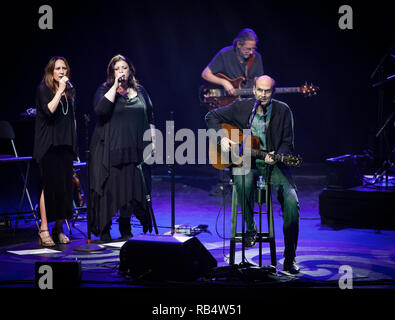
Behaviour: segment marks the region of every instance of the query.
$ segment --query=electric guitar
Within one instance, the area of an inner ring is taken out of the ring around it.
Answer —
[[[222,151],[221,145],[210,139],[209,146],[209,158],[210,164],[214,166],[217,169],[222,170],[233,165],[240,166],[242,165],[243,156],[238,155],[239,145],[244,141],[243,132],[236,127],[230,124],[225,123],[220,126],[225,132],[228,138],[237,143],[233,145],[231,151],[228,153]],[[278,162],[281,162],[288,166],[293,166],[300,167],[303,158],[291,155],[271,154],[260,149],[260,142],[259,137],[249,135],[245,140],[243,151],[244,156],[248,156],[259,159],[265,159],[266,155],[268,155]]]
[[[199,91],[199,100],[201,104],[207,106],[208,109],[211,110],[227,105],[231,103],[238,98],[243,97],[249,97],[254,95],[253,88],[241,88],[241,84],[245,79],[244,77],[240,77],[232,79],[221,73],[217,73],[216,76],[227,80],[232,84],[236,91],[236,96],[229,95],[224,89],[213,84],[205,84],[200,86]],[[308,85],[307,82],[303,86],[295,87],[280,87],[275,89],[275,94],[295,93],[299,93],[305,96],[310,96],[317,95],[319,87],[312,84]]]

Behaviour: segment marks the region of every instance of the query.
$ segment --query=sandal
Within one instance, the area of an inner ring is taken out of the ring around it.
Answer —
[[[41,233],[46,232],[50,233],[49,232],[48,230],[39,230],[38,236],[39,236],[38,242],[40,246],[45,247],[51,247],[55,246],[55,244],[53,240],[50,235],[45,237],[41,237]]]
[[[61,244],[68,244],[70,243],[70,239],[62,232],[64,231],[58,232],[55,228],[53,229],[52,230],[52,236],[55,242]]]

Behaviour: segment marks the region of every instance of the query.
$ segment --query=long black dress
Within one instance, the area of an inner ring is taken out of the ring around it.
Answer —
[[[33,156],[39,164],[41,178],[42,188],[44,192],[46,215],[48,222],[64,219],[68,219],[72,218],[73,185],[72,181],[73,171],[73,159],[76,157],[77,151],[75,120],[75,91],[73,88],[66,99],[63,95],[55,112],[51,113],[48,107],[48,103],[53,99],[54,93],[42,82],[37,89],[36,99],[37,113],[35,124],[35,135]]]
[[[90,150],[91,155],[90,162],[91,215],[90,224],[92,233],[98,236],[111,225],[112,218],[118,210],[131,203],[138,203],[142,208],[146,208],[144,192],[141,175],[136,166],[143,162],[143,151],[152,141],[143,141],[143,135],[153,122],[153,110],[151,101],[143,86],[138,86],[138,95],[134,98],[129,100],[117,93],[114,104],[104,96],[110,88],[103,84],[97,90],[94,100],[94,111],[97,117],[97,124],[91,141]],[[151,188],[151,178],[149,166],[143,164],[143,171],[149,193]],[[149,215],[146,210],[133,212],[141,220],[141,215]]]

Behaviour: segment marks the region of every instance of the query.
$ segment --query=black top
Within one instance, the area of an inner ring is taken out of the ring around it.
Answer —
[[[292,154],[294,151],[294,124],[292,112],[287,104],[279,100],[272,99],[272,108],[269,126],[266,133],[267,145],[268,151],[274,151],[279,154]],[[213,110],[207,113],[205,119],[209,129],[221,130],[221,123],[228,123],[237,126],[240,130],[247,129],[252,110],[256,100],[254,99],[237,99],[231,104],[227,106]],[[294,187],[295,185],[290,172],[288,168],[281,163],[277,163],[278,166]]]
[[[68,97],[62,96],[58,106],[54,113],[51,113],[48,107],[48,103],[53,99],[54,93],[45,84],[41,83],[37,88],[36,99],[37,114],[35,124],[35,136],[33,157],[39,162],[51,146],[70,146],[76,156],[77,152],[77,145],[76,140],[77,138],[75,124],[75,88],[71,89],[71,93]]]
[[[129,100],[117,93],[115,99],[114,103],[109,100],[104,96],[110,88],[102,84],[98,89],[95,95],[94,102],[94,111],[97,117],[97,125],[91,141],[91,165],[92,179],[91,188],[101,195],[101,189],[109,173],[110,166],[117,166],[132,163],[141,163],[143,160],[143,152],[146,146],[150,144],[150,134],[148,141],[143,141],[143,137],[146,130],[150,128],[149,124],[154,124],[153,111],[153,106],[148,94],[142,86],[138,86],[138,95],[134,98]]]
[[[236,48],[232,46],[223,48],[219,51],[209,64],[208,66],[214,74],[218,73],[222,73],[232,79],[237,78],[241,76],[246,77],[246,69],[247,59],[241,64],[237,56]],[[246,80],[242,84],[242,88],[253,88],[253,82],[255,77],[260,76],[264,74],[262,59],[261,55],[258,52],[254,51],[255,57],[254,62],[248,75]]]
[[[125,163],[138,162],[142,162],[142,153],[144,146],[148,143],[143,141],[143,136],[146,129],[148,129],[145,119],[145,115],[144,110],[145,106],[141,97],[137,95],[136,97],[126,102],[126,104],[120,103],[115,104],[111,120],[110,135],[110,140],[111,164],[116,165]]]

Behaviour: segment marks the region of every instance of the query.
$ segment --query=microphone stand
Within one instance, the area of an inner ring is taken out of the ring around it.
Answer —
[[[395,38],[394,38],[391,46],[381,59],[379,63],[376,67],[374,71],[372,73],[370,77],[370,79],[373,79],[376,74],[382,66],[384,63],[386,59],[390,54],[395,45]]]
[[[90,220],[91,216],[90,187],[90,172],[89,165],[90,161],[89,138],[89,126],[90,118],[88,114],[84,114],[85,126],[85,132],[86,154],[86,182],[87,190],[86,194],[87,214],[87,226],[88,238],[86,243],[82,245],[73,248],[73,250],[83,252],[98,251],[103,250],[106,248],[99,245],[91,242],[91,225]]]
[[[242,175],[242,194],[241,201],[242,223],[242,258],[241,262],[238,266],[243,268],[252,266],[252,264],[246,261],[245,258],[245,233],[246,213],[245,184],[245,173],[244,162],[242,161],[241,173]],[[239,152],[239,156],[243,156],[245,142],[246,142],[248,136],[249,136],[252,129],[252,125],[254,118],[256,114],[257,107],[259,106],[259,101],[257,100],[254,105],[251,113],[252,115],[248,126],[248,130],[246,135],[243,139],[240,148]]]
[[[170,174],[171,180],[171,234],[174,235],[175,231],[175,183],[174,154],[174,148],[173,150],[173,155],[172,159],[174,163],[169,165],[168,173]],[[173,122],[173,126],[174,124],[174,111],[170,111],[170,120]],[[173,128],[172,130],[174,134],[174,127]]]

